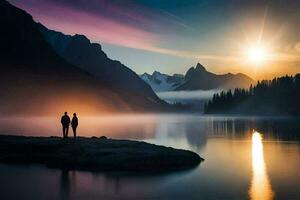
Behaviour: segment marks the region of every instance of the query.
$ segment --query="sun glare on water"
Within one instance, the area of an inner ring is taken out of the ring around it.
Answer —
[[[266,164],[265,164],[263,148],[263,139],[261,134],[257,132],[253,132],[252,137],[252,169],[253,175],[249,192],[250,198],[252,200],[272,200],[274,197],[274,193],[267,174]]]

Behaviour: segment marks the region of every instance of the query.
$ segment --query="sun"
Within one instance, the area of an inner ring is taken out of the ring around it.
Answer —
[[[247,57],[250,62],[257,64],[262,64],[267,58],[267,53],[265,49],[263,47],[259,46],[253,46],[249,48],[247,52]]]

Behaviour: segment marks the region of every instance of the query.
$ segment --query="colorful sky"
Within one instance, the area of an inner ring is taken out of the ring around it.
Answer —
[[[156,70],[166,73],[185,73],[188,68],[200,62],[209,70],[216,73],[239,72],[245,73],[256,79],[271,78],[275,76],[300,72],[300,1],[293,0],[184,0],[43,0],[8,0],[13,4],[25,10],[33,16],[35,20],[40,22],[49,28],[69,34],[85,34],[91,41],[100,43],[109,57],[119,60],[138,73],[146,72],[151,73]]]

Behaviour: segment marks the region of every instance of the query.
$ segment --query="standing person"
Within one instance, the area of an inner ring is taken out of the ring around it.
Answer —
[[[74,136],[75,139],[76,137],[76,131],[78,124],[78,119],[76,113],[74,113],[73,116],[71,123],[72,128]]]
[[[66,114],[68,113],[66,111],[62,117],[61,116],[61,121],[63,132],[63,137],[66,138],[68,137],[68,133],[70,121],[70,117]]]

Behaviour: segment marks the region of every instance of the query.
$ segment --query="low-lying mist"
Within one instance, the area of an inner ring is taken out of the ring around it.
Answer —
[[[157,95],[162,99],[168,101],[193,100],[207,100],[213,97],[213,94],[221,92],[221,90],[197,90],[195,91],[174,91],[162,92],[158,92]]]
[[[170,103],[178,103],[189,104],[192,108],[192,110],[197,111],[195,110],[202,112],[204,109],[204,105],[207,101],[213,97],[213,94],[221,92],[220,88],[219,90],[206,90],[186,91],[174,91],[162,92],[158,92],[157,95],[162,99]]]

